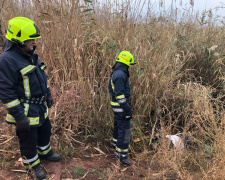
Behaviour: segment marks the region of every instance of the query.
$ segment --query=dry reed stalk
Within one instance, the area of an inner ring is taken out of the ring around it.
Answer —
[[[148,0],[148,16],[142,20],[138,11],[139,1],[133,6],[129,3],[119,4],[118,0],[113,1],[101,7],[97,7],[97,2],[89,3],[81,1],[63,0],[59,1],[47,0],[38,1],[34,0],[30,1],[9,0],[4,2],[1,12],[1,23],[2,30],[6,30],[8,20],[15,16],[25,16],[34,20],[41,31],[42,37],[38,43],[37,52],[47,65],[50,86],[56,103],[50,111],[50,118],[52,119],[54,148],[63,151],[69,147],[74,147],[74,143],[82,143],[76,134],[95,137],[99,140],[107,139],[110,141],[113,118],[109,103],[110,99],[107,88],[112,66],[115,62],[115,54],[122,50],[130,50],[138,63],[135,67],[130,68],[131,75],[130,80],[132,91],[132,107],[134,111],[132,139],[141,139],[136,143],[131,141],[131,152],[135,155],[151,167],[148,179],[166,179],[172,178],[187,179],[201,178],[210,179],[218,179],[224,176],[224,111],[223,107],[224,59],[222,55],[225,45],[223,27],[216,27],[209,18],[208,22],[190,21],[190,15],[184,14],[186,21],[174,22],[168,12],[157,17],[151,8],[151,2]],[[171,149],[169,140],[164,138],[166,134],[183,133],[198,143],[197,150],[186,149],[182,152]],[[9,128],[6,124],[0,124],[0,133],[11,137],[15,135],[12,127]],[[157,144],[147,137],[152,137],[156,134],[162,139]],[[5,142],[2,151],[7,150],[15,141]],[[0,116],[3,120],[6,113],[5,109],[0,107]],[[211,49],[215,45],[219,46],[215,49]],[[109,175],[110,179],[116,172]],[[141,150],[142,154],[136,154]]]

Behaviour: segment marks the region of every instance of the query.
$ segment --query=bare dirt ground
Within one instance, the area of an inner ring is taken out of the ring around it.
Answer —
[[[150,179],[147,178],[149,171],[147,166],[142,164],[136,163],[135,158],[132,159],[133,165],[130,167],[125,167],[120,164],[118,160],[113,157],[113,150],[110,148],[98,148],[92,145],[88,144],[83,144],[83,145],[75,149],[75,152],[73,156],[66,156],[62,154],[62,158],[60,162],[49,162],[45,160],[41,160],[41,164],[42,168],[47,174],[47,179],[52,180],[67,180],[78,179],[93,180],[97,179],[102,180],[108,179],[115,180],[123,180],[127,179],[131,180],[144,179]],[[0,180],[20,180],[24,179],[28,180],[35,179],[30,176],[28,176],[22,165],[22,162],[18,161],[20,157],[19,150],[16,154],[12,155],[7,158],[2,160],[0,168]],[[4,154],[8,154],[5,151]]]

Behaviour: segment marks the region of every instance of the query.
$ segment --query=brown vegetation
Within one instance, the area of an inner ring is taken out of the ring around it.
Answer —
[[[50,112],[53,129],[52,143],[55,150],[69,156],[73,153],[72,149],[85,139],[91,138],[94,144],[101,142],[102,145],[107,144],[111,141],[111,133],[113,122],[113,118],[109,102],[110,98],[108,94],[108,80],[111,72],[111,68],[115,61],[115,55],[121,50],[128,50],[133,54],[137,64],[129,70],[131,75],[130,81],[132,89],[133,129],[131,144],[131,150],[132,156],[136,163],[147,167],[145,179],[222,179],[225,175],[224,163],[225,157],[224,127],[225,123],[223,103],[224,95],[224,57],[225,41],[224,26],[216,26],[211,18],[198,18],[193,21],[187,16],[186,22],[175,22],[171,20],[165,21],[166,17],[160,17],[150,14],[146,19],[138,21],[139,15],[132,12],[128,4],[118,8],[113,12],[110,4],[99,9],[91,1],[85,0],[82,5],[79,1],[69,0],[54,1],[50,0],[33,0],[27,1],[9,0],[2,3],[1,14],[2,32],[7,28],[8,20],[15,16],[25,16],[35,21],[41,32],[42,37],[38,42],[37,52],[47,65],[50,86],[56,103]],[[4,160],[9,155],[6,151],[18,151],[18,146],[13,127],[6,125],[3,120],[6,113],[5,109],[1,106],[0,144],[1,162],[0,169],[8,169],[4,165]],[[168,140],[164,135],[182,133],[184,138],[188,136],[191,142],[183,151],[172,149]],[[160,140],[155,141],[157,135]]]

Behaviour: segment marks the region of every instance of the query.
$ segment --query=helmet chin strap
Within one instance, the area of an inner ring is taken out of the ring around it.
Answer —
[[[26,47],[28,45],[24,42],[22,42],[16,39],[12,38],[11,40],[15,43],[20,47]]]

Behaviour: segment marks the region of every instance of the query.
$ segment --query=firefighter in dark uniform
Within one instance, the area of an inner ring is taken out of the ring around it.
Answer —
[[[129,75],[128,67],[129,69],[130,65],[132,65],[136,64],[134,61],[133,55],[128,51],[122,51],[118,56],[118,57],[115,64],[112,69],[113,69],[113,73],[111,75],[109,82],[109,87],[108,85],[109,92],[112,97],[111,105],[114,115],[114,119],[113,140],[112,145],[115,150],[115,154],[114,152],[115,157],[120,159],[120,162],[124,165],[130,166],[131,165],[131,161],[129,160],[127,155],[131,133],[131,125],[130,121],[132,118],[132,114],[130,106],[130,86],[128,81]]]
[[[37,179],[44,179],[46,176],[44,172],[40,169],[40,159],[46,159],[50,161],[59,161],[61,156],[54,154],[50,145],[51,125],[48,115],[48,109],[53,105],[53,101],[50,90],[47,84],[47,77],[45,73],[46,65],[38,60],[38,55],[34,53],[36,46],[36,39],[41,38],[39,30],[33,21],[24,17],[15,17],[9,21],[6,36],[6,40],[3,47],[3,52],[0,56],[0,99],[6,107],[8,111],[6,118],[7,123],[16,125],[16,133],[19,139],[21,155],[24,165],[28,172],[31,172],[31,166],[34,170]]]

